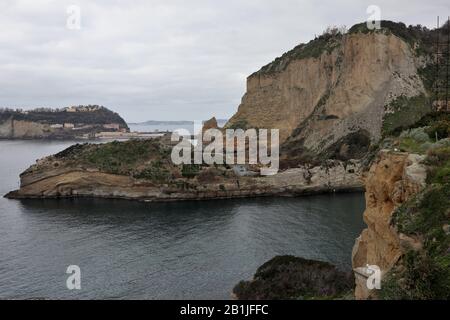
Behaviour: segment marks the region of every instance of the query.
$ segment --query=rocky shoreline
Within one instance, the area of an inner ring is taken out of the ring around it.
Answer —
[[[107,173],[91,168],[83,168],[65,167],[63,162],[53,162],[54,158],[50,157],[42,160],[21,175],[21,182],[20,189],[8,193],[4,196],[11,199],[38,198],[69,198],[86,197],[134,200],[152,202],[219,199],[273,196],[295,196],[335,192],[349,192],[364,191],[361,178],[361,166],[360,162],[344,163],[337,161],[332,162],[333,166],[329,167],[298,168],[288,169],[273,176],[261,177],[241,177],[233,176],[225,178],[221,176],[213,177],[212,181],[204,182],[197,178],[180,178],[168,184],[160,184],[130,176]],[[55,163],[58,163],[58,168],[54,168]],[[49,170],[49,166],[53,168]]]

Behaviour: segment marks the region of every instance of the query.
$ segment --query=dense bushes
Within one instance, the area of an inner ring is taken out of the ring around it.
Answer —
[[[450,143],[447,139],[445,143],[441,145],[443,146],[434,148],[428,151],[427,163],[429,166],[429,172],[427,177],[428,183],[438,183],[442,184],[446,183],[450,183]]]
[[[435,123],[426,130],[427,135],[428,134],[431,139],[436,139],[438,140],[450,137],[450,121],[448,120],[442,120]]]
[[[447,140],[443,140],[428,150],[426,162],[429,168],[427,179],[428,186],[421,192],[398,208],[394,213],[391,224],[396,227],[399,232],[418,239],[423,243],[423,250],[408,250],[400,261],[387,275],[383,281],[380,297],[386,299],[450,299],[450,232],[449,228],[450,220],[450,146]]]
[[[143,179],[155,182],[163,183],[169,181],[171,177],[171,173],[168,169],[164,167],[161,161],[157,160],[152,162],[148,164],[142,169],[134,173],[133,176],[134,177],[138,179]]]
[[[384,136],[395,134],[397,134],[414,124],[431,111],[431,105],[428,99],[423,95],[413,97],[409,97],[401,96],[391,102],[387,107],[385,108],[391,112],[385,114],[383,120],[382,131]]]
[[[155,145],[149,140],[129,140],[131,141],[121,142],[113,141],[113,142],[95,146],[92,150],[86,154],[85,159],[91,164],[106,172],[122,174],[128,174],[133,168],[136,163],[141,160],[149,157],[154,150],[155,152]]]
[[[350,292],[354,284],[353,277],[351,272],[347,273],[340,271],[335,267],[328,263],[319,261],[315,261],[291,256],[277,256],[264,264],[257,270],[252,281],[242,281],[232,290],[238,299],[244,300],[255,299],[259,300],[276,299],[329,299],[341,297]]]
[[[435,38],[435,34],[438,30],[430,30],[424,26],[419,25],[413,26],[414,25],[406,26],[404,23],[385,20],[381,20],[380,23],[381,31],[388,33],[391,33],[398,37],[402,39],[406,42],[412,47],[417,43],[416,50],[417,54],[431,54],[433,49],[430,44]],[[375,30],[368,30],[366,21],[363,23],[357,24],[350,28],[348,32],[349,34],[360,33],[368,33],[377,31]],[[443,29],[440,29],[442,33]]]
[[[183,164],[182,169],[182,176],[188,178],[192,178],[198,175],[200,171],[200,166],[195,164]]]

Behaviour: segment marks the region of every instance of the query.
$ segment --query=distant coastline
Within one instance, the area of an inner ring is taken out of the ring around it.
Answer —
[[[96,105],[89,105],[85,106],[73,106],[65,108],[40,108],[28,110],[5,108],[0,108],[0,139],[37,139],[60,140],[87,139],[94,139],[98,133],[129,133],[129,128],[123,118],[117,113],[110,110],[105,107]]]
[[[129,121],[128,125],[139,126],[156,125],[181,125],[179,126],[188,125],[193,125],[195,121],[187,120],[176,120],[172,121],[158,120],[148,120],[148,121],[136,123],[130,122]],[[226,119],[217,119],[218,124],[225,124],[228,120]]]

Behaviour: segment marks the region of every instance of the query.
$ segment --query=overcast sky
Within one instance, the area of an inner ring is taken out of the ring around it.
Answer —
[[[154,0],[123,1],[119,0],[69,0],[0,0],[0,106],[21,107],[60,107],[83,104],[100,104],[117,111],[129,122],[149,120],[185,120],[207,119],[214,115],[219,118],[229,118],[236,110],[245,89],[245,80],[247,76],[301,42],[306,42],[321,32],[329,25],[349,26],[367,19],[366,7],[371,4],[379,5],[383,19],[402,21],[408,24],[422,24],[434,28],[437,14],[449,15],[449,0],[369,1],[243,0]],[[81,10],[81,28],[77,30],[67,28],[68,5],[78,5]]]

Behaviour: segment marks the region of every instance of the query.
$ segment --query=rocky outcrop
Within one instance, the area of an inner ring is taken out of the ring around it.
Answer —
[[[19,120],[15,120],[11,118],[0,124],[0,138],[43,138],[51,132],[51,129],[49,125],[33,122]]]
[[[368,226],[357,239],[352,254],[352,264],[355,271],[356,282],[355,295],[356,299],[369,299],[377,297],[376,290],[372,291],[368,290],[366,282],[369,274],[366,269],[368,265],[377,265],[381,270],[382,276],[388,272],[397,262],[404,252],[402,247],[421,247],[420,240],[412,238],[400,233],[392,223],[392,216],[396,209],[425,187],[426,167],[420,162],[425,158],[419,155],[382,150],[368,172],[365,179],[366,195],[366,209],[364,213],[364,220]]]
[[[413,48],[401,38],[389,32],[371,32],[319,37],[305,45],[300,45],[247,78],[247,90],[237,112],[229,121],[226,127],[265,128],[278,128],[280,132],[280,140],[285,143],[283,148],[285,152],[295,151],[288,157],[296,156],[295,152],[307,150],[317,155],[331,156],[342,153],[344,158],[362,157],[357,153],[351,155],[347,149],[353,145],[346,140],[357,138],[362,143],[357,149],[366,151],[371,143],[379,140],[382,134],[383,118],[388,113],[395,112],[388,106],[399,97],[412,97],[426,95],[424,86],[417,70],[424,62],[415,56]],[[409,121],[405,116],[404,121]]]
[[[277,256],[259,267],[251,281],[242,281],[233,288],[233,296],[240,300],[267,300],[310,299],[333,299],[342,298],[351,291],[353,279],[351,272],[344,272],[339,270],[334,266],[326,262],[311,260],[290,256]]]
[[[203,123],[202,131],[203,133],[208,130],[211,129],[218,129],[218,125],[217,121],[215,117],[212,118],[208,120]]]
[[[236,176],[231,168],[213,173],[207,180],[209,168],[205,168],[195,178],[185,178],[181,177],[165,183],[159,183],[150,180],[136,178],[132,176],[101,172],[98,168],[69,164],[54,157],[50,157],[40,160],[21,175],[21,189],[8,193],[7,198],[41,198],[94,197],[132,199],[144,201],[165,201],[249,197],[274,195],[289,196],[327,192],[358,191],[362,190],[363,186],[360,179],[362,167],[358,161],[350,162],[330,161],[322,166],[290,169],[272,176],[258,177]]]
[[[224,198],[273,195],[292,195],[325,192],[361,190],[362,186],[361,175],[362,165],[360,161],[344,161],[330,160],[319,166],[303,166],[287,170],[271,176],[237,175],[235,165],[197,165],[187,164],[175,165],[170,158],[172,148],[162,139],[150,139],[148,140],[131,140],[123,142],[113,142],[102,144],[76,144],[56,154],[39,160],[20,175],[21,184],[20,189],[7,195],[12,198],[91,197],[120,198],[153,201]]]

